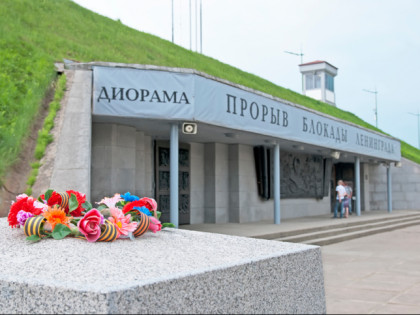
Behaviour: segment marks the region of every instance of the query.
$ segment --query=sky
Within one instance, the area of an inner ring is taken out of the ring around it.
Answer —
[[[185,48],[193,50],[302,94],[302,82],[298,64],[323,59],[339,69],[334,82],[337,108],[351,112],[372,125],[376,126],[375,111],[376,106],[378,128],[391,135],[415,147],[420,148],[420,0],[415,0],[128,0],[72,0],[81,6],[143,32],[149,33],[170,41]]]

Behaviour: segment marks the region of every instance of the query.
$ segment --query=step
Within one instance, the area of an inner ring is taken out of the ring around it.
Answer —
[[[376,228],[381,227],[385,227],[394,224],[409,222],[416,220],[420,220],[420,214],[419,216],[406,218],[407,217],[399,218],[395,218],[392,220],[380,220],[373,223],[359,222],[361,224],[353,225],[349,227],[343,225],[338,228],[324,229],[313,232],[306,233],[285,237],[274,239],[277,240],[289,242],[303,242],[307,240],[324,237],[327,237],[347,233]]]
[[[334,229],[340,229],[348,227],[357,226],[374,223],[383,222],[387,222],[404,218],[413,218],[417,217],[420,218],[420,213],[416,213],[414,214],[410,214],[396,215],[392,214],[388,217],[383,217],[379,218],[358,220],[352,221],[348,221],[345,219],[330,219],[339,221],[339,223],[324,224],[315,227],[298,229],[294,229],[289,231],[285,231],[267,234],[253,236],[254,238],[258,238],[270,240],[275,240],[282,239],[288,237],[305,234],[316,232],[324,231]],[[357,216],[354,213],[351,217],[350,215],[349,218]],[[355,218],[361,218],[360,216]]]
[[[415,225],[420,225],[420,220],[412,220],[414,221],[397,224],[390,225],[385,227],[376,228],[367,230],[348,233],[341,234],[329,237],[320,238],[316,238],[302,242],[302,243],[310,245],[316,245],[321,246],[328,245],[349,240],[353,239],[367,236],[391,231]]]

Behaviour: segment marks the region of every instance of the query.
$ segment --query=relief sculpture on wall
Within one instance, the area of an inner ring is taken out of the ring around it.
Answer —
[[[324,160],[322,156],[284,152],[281,152],[281,160],[280,164],[281,172],[281,198],[323,198],[324,194],[324,186],[325,176],[324,167]]]

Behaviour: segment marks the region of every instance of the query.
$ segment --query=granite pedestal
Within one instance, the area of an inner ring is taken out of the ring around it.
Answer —
[[[48,239],[32,244],[27,241],[22,229],[13,229],[8,226],[6,218],[0,218],[0,313],[206,313],[325,313],[326,309],[321,251],[319,247],[314,246],[174,229],[165,229],[155,234],[149,232],[133,241],[120,239],[110,243],[89,243],[83,240],[71,238],[60,240]]]

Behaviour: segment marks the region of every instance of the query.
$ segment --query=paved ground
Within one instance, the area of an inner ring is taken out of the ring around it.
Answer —
[[[280,233],[301,230],[311,228],[330,226],[339,224],[343,225],[347,223],[362,223],[365,221],[377,221],[388,218],[396,219],[402,216],[411,215],[420,213],[420,210],[395,210],[390,213],[386,211],[375,211],[363,212],[361,216],[358,216],[354,214],[347,218],[339,219],[332,219],[332,214],[288,219],[281,220],[281,224],[273,224],[273,221],[265,221],[245,223],[228,223],[218,224],[208,223],[200,224],[182,225],[178,228],[184,229],[223,234],[251,237],[263,237],[273,235]]]
[[[328,314],[420,314],[420,225],[410,227],[389,232],[382,233],[321,247],[323,259],[326,299]],[[418,213],[418,210],[398,210],[391,213],[384,211],[377,211],[367,212],[358,217],[354,215],[346,219],[331,219],[331,215],[285,220],[279,225],[272,224],[272,222],[264,222],[240,224],[199,224],[183,226],[179,228],[242,236],[255,236],[313,227],[336,224],[340,222],[352,222],[390,217],[395,217],[406,214]]]
[[[420,225],[374,235],[330,245],[322,247],[327,308],[327,314],[420,314]]]

